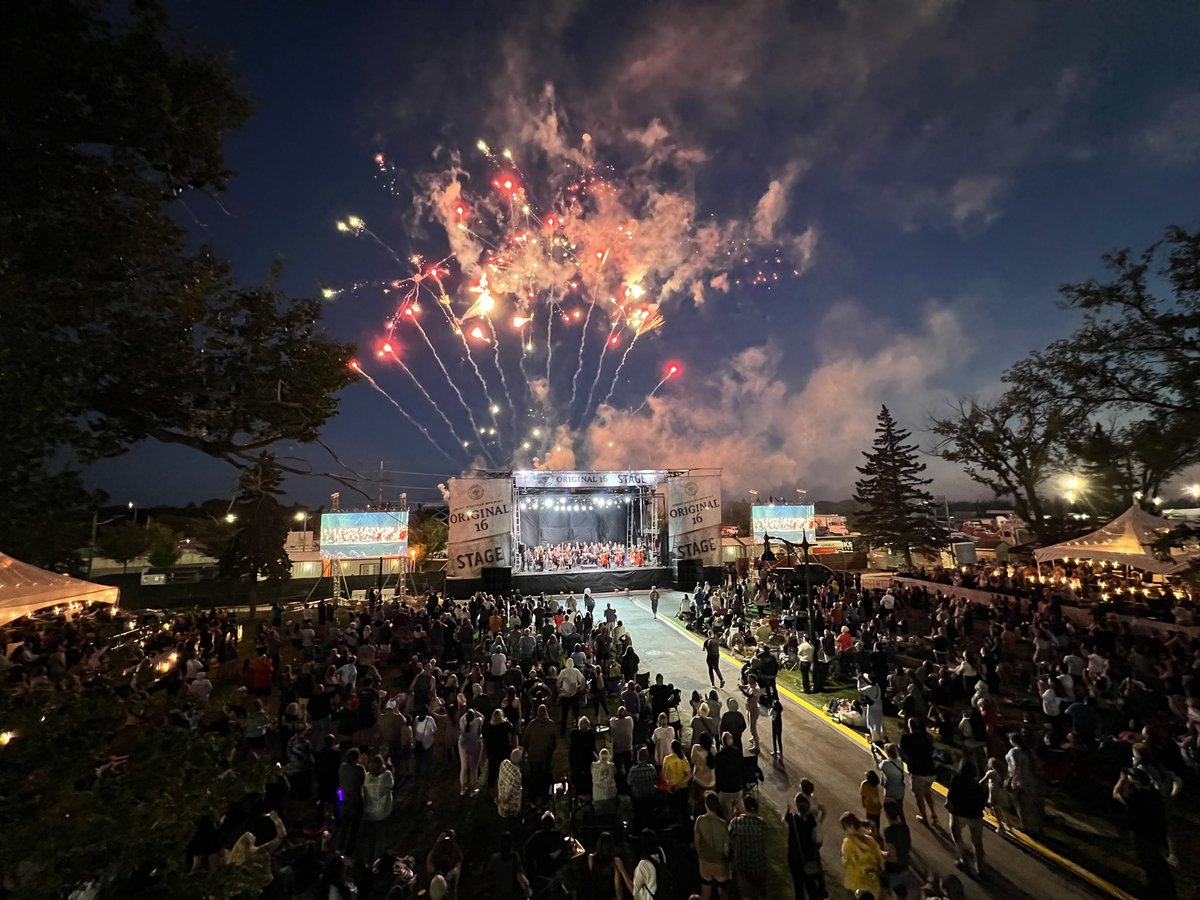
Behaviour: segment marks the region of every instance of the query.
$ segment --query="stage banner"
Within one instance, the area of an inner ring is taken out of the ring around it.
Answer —
[[[448,483],[450,515],[449,523],[447,576],[454,578],[478,578],[485,567],[507,567],[512,565],[512,503],[513,481],[507,478],[451,478]]]
[[[674,560],[699,559],[706,566],[717,566],[721,564],[721,480],[719,475],[670,477],[667,482],[668,538],[670,558]]]
[[[519,470],[513,473],[516,486],[524,488],[587,488],[656,486],[666,479],[667,472],[660,470],[592,471],[540,470]]]
[[[809,543],[814,542],[816,537],[816,525],[813,505],[781,505],[755,504],[751,509],[752,532],[756,541],[762,541],[765,534],[794,543],[801,543],[806,533]]]

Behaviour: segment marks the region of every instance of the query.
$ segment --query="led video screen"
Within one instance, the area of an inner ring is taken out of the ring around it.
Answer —
[[[764,534],[796,543],[800,542],[806,532],[809,542],[815,540],[815,507],[811,505],[753,505],[751,509],[751,520],[754,537],[758,540],[763,540]]]
[[[344,559],[402,557],[407,555],[408,533],[408,511],[380,511],[376,512],[343,512],[322,514],[320,530],[320,552],[323,559]]]

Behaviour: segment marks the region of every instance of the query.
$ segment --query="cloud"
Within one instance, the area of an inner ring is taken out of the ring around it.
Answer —
[[[916,193],[909,201],[909,208],[904,225],[909,231],[924,221],[947,221],[961,232],[977,231],[991,225],[1001,217],[1000,201],[1009,185],[1008,180],[998,175],[971,175],[961,177],[944,189],[929,188]]]
[[[1147,128],[1142,136],[1142,145],[1152,158],[1165,165],[1184,165],[1200,160],[1200,91],[1177,98],[1167,105],[1160,117]]]
[[[853,466],[861,451],[870,446],[878,406],[886,401],[903,424],[915,431],[922,427],[926,410],[934,408],[940,395],[951,393],[947,382],[968,353],[967,327],[960,313],[946,305],[931,303],[912,331],[897,331],[895,323],[881,325],[877,334],[852,343],[818,339],[814,345],[825,348],[809,373],[794,386],[789,383],[783,350],[770,344],[751,347],[734,356],[710,378],[674,394],[652,398],[641,415],[603,407],[598,420],[580,439],[587,463],[595,468],[721,466],[726,490],[802,485],[822,496],[847,496],[856,477]],[[852,303],[835,304],[820,332],[840,328],[839,323],[862,317],[863,311]]]
[[[769,242],[775,239],[777,230],[787,216],[791,189],[804,170],[803,164],[797,159],[788,162],[782,174],[778,177],[771,180],[767,190],[758,201],[752,221],[752,232],[757,239],[764,242]]]

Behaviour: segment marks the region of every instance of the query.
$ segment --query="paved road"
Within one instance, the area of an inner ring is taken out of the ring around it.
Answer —
[[[761,764],[766,777],[762,794],[781,811],[803,777],[811,778],[817,785],[817,796],[827,810],[824,861],[829,877],[841,880],[838,816],[847,809],[862,814],[857,788],[873,761],[866,748],[809,711],[785,698],[784,758],[776,762],[766,755]],[[653,619],[645,595],[597,595],[597,614],[610,602],[630,632],[644,668],[655,674],[661,672],[669,682],[680,688],[685,701],[693,689],[708,688],[703,650],[687,633],[671,622]],[[1053,898],[1061,900],[1106,896],[987,830],[984,840],[985,854],[993,872],[984,885],[962,876],[969,898]],[[915,808],[910,795],[906,802],[913,828],[914,852],[919,868],[939,873],[954,872],[954,857],[945,827],[949,815],[940,810],[941,829],[935,832],[915,823]],[[663,591],[659,613],[678,610],[680,593]],[[728,688],[736,690],[739,671],[726,660],[722,665]],[[759,732],[769,748],[770,723],[760,719]],[[727,689],[721,695],[742,697]]]

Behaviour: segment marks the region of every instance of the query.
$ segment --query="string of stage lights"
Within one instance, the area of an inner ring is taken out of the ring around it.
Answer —
[[[682,287],[675,282],[678,269],[700,272],[712,246],[694,223],[664,218],[658,202],[647,202],[645,186],[590,161],[590,136],[584,135],[584,150],[557,175],[532,186],[510,151],[495,152],[482,140],[476,147],[489,170],[490,191],[468,196],[466,173],[457,166],[425,177],[419,207],[445,231],[451,252],[433,263],[420,254],[403,256],[357,215],[336,222],[339,233],[368,239],[408,271],[388,282],[364,281],[346,289],[356,294],[378,289],[393,303],[372,350],[380,365],[397,367],[416,390],[398,401],[366,368],[365,359],[352,360],[350,367],[390,402],[443,456],[498,465],[531,461],[612,406],[619,389],[634,391],[634,401],[625,408],[636,415],[683,368],[677,361],[664,364],[662,378],[650,388],[621,384],[628,360],[643,337],[657,335],[666,323],[662,301]],[[398,192],[390,164],[381,153],[375,161],[391,192]],[[423,425],[413,413],[418,407],[431,409],[435,416]],[[330,288],[324,294],[330,300],[344,291]],[[434,388],[439,375],[449,392]]]
[[[631,504],[632,500],[631,496],[626,495],[622,497],[552,497],[526,498],[519,501],[519,506],[523,509],[572,510],[588,510],[610,508],[615,508],[623,505],[627,506]]]

